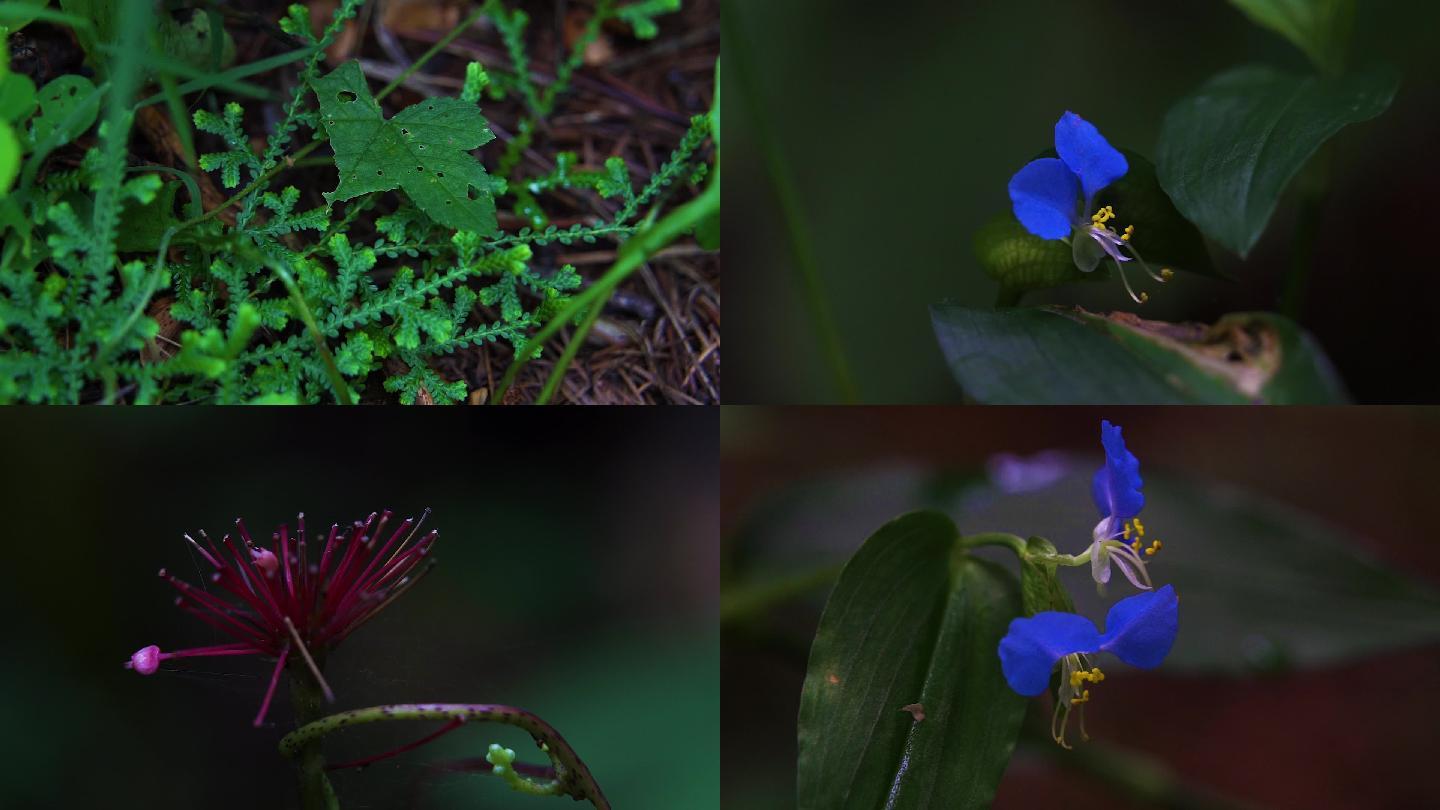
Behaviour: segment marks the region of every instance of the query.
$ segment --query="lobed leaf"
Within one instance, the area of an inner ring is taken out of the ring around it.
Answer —
[[[322,122],[333,146],[340,184],[324,196],[331,204],[367,193],[402,188],[419,208],[437,222],[454,229],[492,235],[497,232],[492,180],[477,159],[467,152],[494,139],[478,106],[451,98],[432,98],[408,107],[387,121],[368,87],[358,62],[350,61],[312,83],[320,104]]]

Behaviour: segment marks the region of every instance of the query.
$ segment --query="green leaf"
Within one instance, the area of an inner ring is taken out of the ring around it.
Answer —
[[[0,64],[0,121],[17,123],[29,117],[36,107],[36,89],[30,78],[26,75],[9,72]]]
[[[7,30],[6,34],[18,31],[36,19],[53,16],[54,13],[45,8],[49,0],[15,0],[11,2],[0,3],[0,22]]]
[[[696,239],[700,246],[706,250],[719,250],[721,245],[721,220],[719,211],[703,220],[697,226],[695,232]]]
[[[39,90],[38,97],[40,112],[31,120],[30,143],[35,147],[54,139],[51,148],[67,143],[86,131],[93,125],[98,115],[100,98],[93,83],[85,77],[73,74],[65,74],[54,79]]]
[[[1262,234],[1285,188],[1314,152],[1344,126],[1376,117],[1388,108],[1399,84],[1398,74],[1383,69],[1337,79],[1290,75],[1262,66],[1248,66],[1222,73],[1170,109],[1163,123],[1158,160],[1159,180],[1182,214],[1209,236],[1244,257]]]
[[[958,531],[948,517],[934,512],[916,512],[891,521],[870,537],[845,567],[825,609],[812,646],[799,715],[798,805],[801,810],[900,808],[963,808],[988,806],[1010,757],[1026,705],[1004,682],[997,653],[998,642],[1021,609],[1019,590],[1009,572],[960,551]]]
[[[1099,316],[1080,309],[1038,308],[991,311],[944,303],[931,306],[932,324],[953,375],[969,396],[988,404],[1240,404],[1335,404],[1347,400],[1330,364],[1313,340],[1290,320],[1269,313],[1239,313],[1226,316],[1213,325],[1148,321],[1126,313]]]
[[[331,204],[367,193],[402,188],[420,209],[437,222],[454,229],[492,235],[497,232],[491,180],[480,163],[467,152],[488,142],[494,137],[476,105],[449,98],[432,98],[408,107],[387,121],[369,90],[358,62],[350,61],[313,83],[321,108],[322,120],[333,146],[340,177],[337,189],[324,195]]]
[[[1355,10],[1354,0],[1230,0],[1231,4],[1237,7],[1258,25],[1271,29],[1290,41],[1304,52],[1319,69],[1337,74],[1350,36]]]
[[[21,160],[21,148],[20,143],[10,125],[4,121],[0,121],[0,199],[8,195],[10,187],[19,171]]]

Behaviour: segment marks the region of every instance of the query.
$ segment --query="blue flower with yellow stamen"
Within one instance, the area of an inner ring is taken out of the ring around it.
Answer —
[[[1130,240],[1136,229],[1128,225],[1123,233],[1108,224],[1116,215],[1112,205],[1101,207],[1086,219],[1084,213],[1091,210],[1097,193],[1126,174],[1130,166],[1124,155],[1109,144],[1096,127],[1072,112],[1066,112],[1055,125],[1055,147],[1059,158],[1039,158],[1025,165],[1010,180],[1008,188],[1016,218],[1031,233],[1044,239],[1063,240],[1071,243],[1074,263],[1082,272],[1092,272],[1105,255],[1113,260],[1128,293],[1139,304],[1148,300],[1148,294],[1135,293],[1124,273],[1123,263],[1135,261],[1155,280],[1163,282],[1173,275],[1167,268],[1156,275],[1141,259]]]
[[[1082,706],[1081,730],[1083,735],[1083,705],[1091,700],[1087,684],[1103,682],[1105,674],[1091,663],[1090,656],[1102,652],[1110,653],[1128,665],[1144,669],[1156,668],[1169,653],[1178,632],[1178,597],[1169,584],[1157,590],[1132,596],[1117,602],[1107,614],[1105,631],[1101,633],[1089,619],[1072,613],[1048,611],[1013,620],[998,647],[1004,678],[1016,693],[1029,697],[1043,693],[1058,662],[1061,668],[1060,688],[1052,724],[1052,736],[1063,746],[1065,725],[1072,707]]]
[[[1092,480],[1092,498],[1101,518],[1092,531],[1092,544],[1088,553],[1093,577],[1099,585],[1109,583],[1112,560],[1130,582],[1139,588],[1148,589],[1150,585],[1145,563],[1141,556],[1144,527],[1138,517],[1145,503],[1138,459],[1126,447],[1120,427],[1102,420],[1101,438],[1106,457],[1105,464],[1097,470]],[[1152,556],[1162,547],[1160,541],[1154,540],[1142,550],[1145,556]]]

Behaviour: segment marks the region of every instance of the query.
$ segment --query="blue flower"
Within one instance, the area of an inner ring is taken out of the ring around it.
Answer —
[[[1149,575],[1140,552],[1145,530],[1138,517],[1145,504],[1138,460],[1126,447],[1120,427],[1102,420],[1101,438],[1106,457],[1105,464],[1097,470],[1092,480],[1092,498],[1101,518],[1092,531],[1092,544],[1088,553],[1094,579],[1100,586],[1109,583],[1112,559],[1132,584],[1143,589],[1149,589]],[[1153,556],[1163,546],[1159,540],[1153,540],[1143,551],[1145,556]]]
[[[1155,668],[1167,657],[1178,632],[1178,597],[1169,584],[1159,589],[1120,600],[1108,611],[1105,632],[1101,633],[1090,620],[1076,614],[1049,611],[1012,621],[998,648],[1004,676],[1013,691],[1028,697],[1043,693],[1058,662],[1061,667],[1060,689],[1052,722],[1052,736],[1063,746],[1065,725],[1072,707],[1082,706],[1081,730],[1083,735],[1083,705],[1091,700],[1087,684],[1103,682],[1105,674],[1091,663],[1090,656],[1102,652],[1110,653],[1125,663],[1143,669]]]
[[[1040,158],[1025,165],[1011,179],[1008,187],[1015,216],[1028,231],[1040,238],[1066,240],[1072,245],[1072,258],[1082,272],[1091,272],[1107,254],[1114,261],[1128,293],[1139,304],[1148,300],[1148,293],[1136,294],[1125,275],[1122,264],[1135,260],[1155,280],[1163,282],[1173,275],[1167,268],[1156,274],[1142,261],[1130,240],[1136,230],[1132,224],[1121,233],[1106,223],[1117,217],[1111,205],[1101,207],[1086,219],[1085,212],[1091,211],[1096,193],[1127,174],[1129,166],[1125,156],[1109,144],[1093,125],[1071,112],[1066,112],[1055,125],[1055,145],[1059,158]]]

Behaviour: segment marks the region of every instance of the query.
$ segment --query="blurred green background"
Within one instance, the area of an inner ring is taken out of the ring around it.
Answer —
[[[0,770],[0,807],[295,807],[293,772],[275,747],[294,719],[282,688],[263,729],[250,727],[271,670],[263,661],[241,657],[175,660],[149,679],[121,668],[133,651],[152,642],[166,649],[218,643],[210,627],[172,607],[173,589],[154,574],[162,566],[193,582],[200,578],[180,534],[203,528],[218,538],[241,516],[257,538],[303,509],[312,528],[350,521],[387,506],[402,516],[434,508],[428,525],[439,530],[438,565],[425,581],[344,642],[326,664],[339,710],[393,702],[497,702],[529,708],[556,726],[586,761],[615,807],[665,810],[718,806],[717,476],[715,411],[615,409],[534,412],[415,409],[378,412],[235,409],[224,411],[8,411],[4,418],[7,628],[0,691],[5,764]],[[527,736],[506,726],[471,726],[397,758],[333,777],[344,808],[542,808],[575,806],[567,799],[520,796],[489,775],[444,772],[432,764],[480,756],[492,740],[514,747],[524,761],[544,761]],[[331,735],[326,745],[331,762],[360,758],[418,738],[439,724],[390,722]]]
[[[1423,408],[1062,407],[726,408],[722,428],[722,805],[739,810],[784,810],[795,806],[796,719],[810,646],[837,570],[884,522],[917,508],[939,509],[965,533],[1000,531],[1048,537],[1063,554],[1083,551],[1097,517],[1088,489],[1101,462],[1100,419],[1120,425],[1145,478],[1147,536],[1165,542],[1149,569],[1157,583],[1172,583],[1181,597],[1179,637],[1164,665],[1149,673],[1100,659],[1108,678],[1087,708],[1091,742],[1064,753],[1045,737],[1049,703],[1031,701],[1031,724],[999,785],[995,808],[1067,807],[1074,810],[1144,808],[1412,808],[1440,806],[1440,785],[1431,777],[1433,721],[1440,709],[1440,549],[1433,529],[1440,414]],[[1084,567],[1059,574],[1081,613],[1099,621],[1112,601],[1135,592],[1118,579],[1102,601]],[[999,455],[1033,461],[1043,450],[1062,471],[1053,478],[1000,476]],[[1015,572],[1014,555],[981,553]]]
[[[824,360],[795,272],[786,228],[757,133],[762,125],[796,189],[801,218],[838,323],[843,349],[865,402],[945,402],[961,398],[935,343],[927,306],[943,299],[990,307],[997,289],[974,260],[970,237],[987,219],[1010,209],[1005,184],[1018,168],[1050,145],[1054,121],[1068,108],[1095,122],[1111,142],[1154,158],[1163,115],[1173,103],[1222,70],[1255,61],[1297,72],[1310,70],[1301,52],[1221,0],[1152,3],[1135,0],[877,3],[864,0],[729,0],[724,31],[733,159],[727,186],[729,352],[725,399],[733,403],[807,403],[837,401],[839,394]],[[1337,169],[1302,323],[1316,335],[1359,402],[1440,402],[1440,380],[1408,363],[1440,349],[1440,339],[1423,317],[1440,293],[1430,242],[1440,166],[1428,156],[1440,138],[1440,51],[1432,42],[1440,24],[1440,4],[1410,0],[1360,2],[1350,65],[1392,62],[1403,70],[1402,88],[1388,113],[1337,135]],[[1288,194],[1247,262],[1212,248],[1220,269],[1239,281],[1230,283],[1183,274],[1140,310],[1148,318],[1212,321],[1226,311],[1276,309],[1296,208]],[[1118,283],[1078,284],[1028,296],[1025,303],[1075,303],[1093,310],[1137,310]],[[744,60],[755,78],[756,97],[742,98],[738,61]]]

